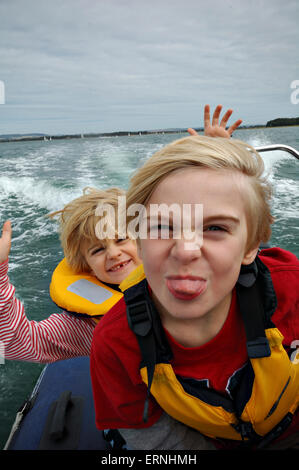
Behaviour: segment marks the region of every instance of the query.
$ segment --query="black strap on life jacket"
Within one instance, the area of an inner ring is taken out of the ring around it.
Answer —
[[[124,297],[126,304],[127,317],[129,326],[135,334],[141,351],[142,359],[140,367],[147,367],[148,382],[147,393],[144,407],[143,416],[143,421],[147,423],[148,415],[148,410],[150,391],[151,386],[154,375],[155,365],[162,360],[167,362],[172,355],[160,323],[160,318],[149,296],[146,279],[137,284],[124,292]]]
[[[238,302],[244,325],[246,333],[246,341],[248,357],[251,358],[256,358],[269,357],[271,354],[269,343],[265,333],[265,328],[267,325],[258,278],[258,269],[256,261],[255,261],[249,265],[242,265],[236,288]]]
[[[147,417],[149,396],[155,368],[155,364],[162,362],[169,362],[172,356],[171,349],[167,341],[161,322],[159,315],[150,297],[145,279],[142,282],[132,287],[124,292],[124,298],[127,308],[127,316],[129,326],[135,334],[140,348],[142,359],[140,367],[147,367],[148,380],[147,395],[144,408],[143,419],[146,423]],[[259,279],[260,263],[268,272],[268,268],[259,260],[247,266],[242,266],[236,287],[237,291],[237,297],[245,327],[247,343],[248,356],[251,358],[268,357],[271,353],[265,330],[271,323],[269,312],[265,313],[263,296],[261,291],[263,287],[262,279],[263,275]],[[241,411],[250,397],[254,374],[244,385],[245,391],[243,394],[242,387],[239,394],[240,400],[239,412],[241,416]]]
[[[148,417],[148,410],[150,390],[154,374],[156,359],[156,348],[154,335],[152,333],[152,320],[148,302],[146,300],[142,300],[127,306],[129,325],[134,332],[138,341],[140,349],[142,353],[142,360],[147,367],[148,383],[147,394],[144,407],[143,418],[144,422],[146,422]]]

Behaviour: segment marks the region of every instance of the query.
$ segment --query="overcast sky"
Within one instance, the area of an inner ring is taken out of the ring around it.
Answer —
[[[205,103],[233,108],[235,118],[242,118],[245,125],[262,124],[276,117],[299,117],[299,104],[291,104],[291,83],[299,78],[299,4],[298,0],[55,0],[0,0],[0,80],[5,84],[5,104],[0,104],[0,134],[39,132],[53,134],[184,127],[198,127],[203,125],[202,110]]]

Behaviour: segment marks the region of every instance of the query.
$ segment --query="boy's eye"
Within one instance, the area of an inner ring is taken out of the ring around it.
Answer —
[[[212,225],[206,228],[208,229],[205,230],[210,231],[225,231],[225,228],[217,225]]]
[[[172,227],[168,225],[164,224],[159,224],[158,226],[158,230],[165,231],[171,231],[172,229]]]
[[[91,255],[97,254],[98,253],[104,250],[104,247],[99,247],[95,248],[93,251],[92,249]]]
[[[116,238],[116,243],[120,243],[124,242],[128,240],[128,238],[118,238],[117,240]]]

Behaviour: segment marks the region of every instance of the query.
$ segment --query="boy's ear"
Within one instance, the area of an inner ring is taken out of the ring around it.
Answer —
[[[257,254],[259,249],[259,245],[256,247],[255,247],[247,252],[244,257],[242,261],[243,266],[244,265],[248,265],[252,263],[256,257]]]

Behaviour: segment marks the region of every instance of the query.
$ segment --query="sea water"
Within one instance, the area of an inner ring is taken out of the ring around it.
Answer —
[[[17,297],[24,303],[27,316],[30,320],[40,321],[58,310],[49,297],[49,285],[52,272],[63,256],[59,241],[56,222],[46,217],[49,212],[61,209],[66,203],[82,194],[83,187],[107,188],[113,186],[127,188],[130,176],[150,155],[171,141],[185,134],[153,134],[148,135],[62,140],[0,143],[0,225],[9,218],[12,222],[13,236],[9,268],[10,281],[15,285]],[[299,228],[298,222],[299,163],[294,157],[281,151],[261,154],[265,162],[266,170],[274,186],[273,213],[276,219],[270,244],[287,249],[299,256],[298,237]],[[0,360],[0,449],[4,445],[19,407],[30,394],[44,365],[17,361]],[[286,127],[284,128],[243,129],[235,132],[233,137],[243,140],[256,147],[279,143],[291,146],[299,150],[299,127]]]

